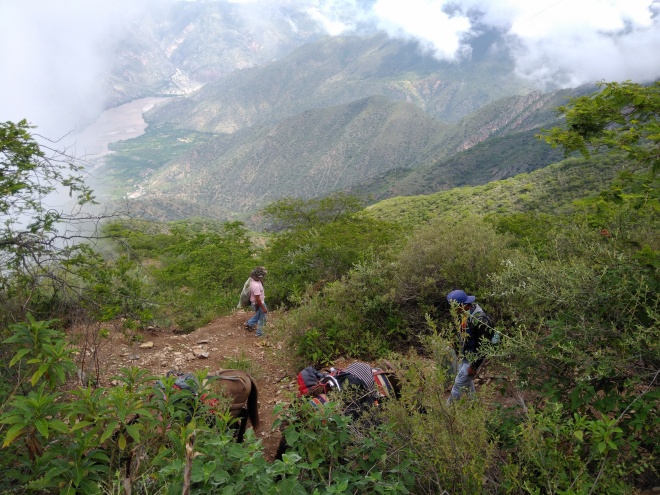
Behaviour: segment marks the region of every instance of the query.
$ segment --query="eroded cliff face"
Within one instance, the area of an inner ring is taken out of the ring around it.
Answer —
[[[189,94],[233,71],[267,64],[320,34],[319,29],[305,13],[293,4],[275,7],[266,5],[260,7],[260,15],[257,16],[244,5],[224,2],[182,2],[164,5],[162,9],[148,11],[119,37],[114,47],[112,67],[105,76],[108,107],[116,106],[134,99],[151,96]]]

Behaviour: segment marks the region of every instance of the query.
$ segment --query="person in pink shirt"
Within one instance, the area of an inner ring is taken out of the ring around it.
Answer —
[[[266,323],[266,315],[268,312],[265,302],[265,295],[263,285],[263,281],[268,271],[263,266],[257,266],[250,274],[250,301],[255,314],[245,323],[245,327],[249,330],[254,330],[256,325],[256,336],[259,337],[263,335],[263,329]]]

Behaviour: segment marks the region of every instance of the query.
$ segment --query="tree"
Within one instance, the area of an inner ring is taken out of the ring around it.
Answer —
[[[0,262],[3,269],[0,275],[0,301],[6,306],[11,298],[28,300],[34,297],[33,288],[44,280],[66,285],[66,272],[83,259],[80,248],[83,242],[98,238],[95,234],[96,224],[104,217],[85,213],[81,210],[83,205],[94,202],[92,192],[85,184],[81,174],[82,164],[66,153],[49,148],[48,144],[39,144],[31,133],[32,127],[23,119],[17,123],[8,121],[0,124]],[[50,207],[44,201],[49,195],[53,197],[65,190],[75,203],[70,214]],[[22,311],[26,310],[24,301],[18,301]]]
[[[610,150],[620,150],[625,152],[631,160],[650,166],[654,173],[660,169],[660,81],[646,86],[627,81],[622,83],[612,82],[601,82],[597,84],[602,90],[591,95],[571,99],[568,105],[558,107],[558,111],[566,117],[566,124],[565,128],[555,127],[536,137],[544,139],[554,147],[562,146],[567,154],[577,151],[588,157],[591,149],[599,150],[604,147]]]
[[[362,201],[358,198],[345,193],[339,192],[323,198],[306,200],[295,198],[284,198],[273,203],[264,208],[263,214],[272,221],[276,230],[286,229],[298,227],[307,228],[315,225],[328,223],[336,221],[345,216],[360,211],[363,207]]]

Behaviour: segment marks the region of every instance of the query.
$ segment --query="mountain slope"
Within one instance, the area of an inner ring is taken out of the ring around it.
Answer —
[[[441,124],[412,104],[392,101],[382,97],[374,97],[342,105],[304,112],[271,125],[254,126],[232,134],[197,133],[168,124],[151,125],[144,137],[113,147],[118,152],[109,159],[105,174],[133,198],[138,197],[149,218],[172,219],[205,213],[219,219],[242,217],[283,196],[309,198],[339,190],[346,190],[375,199],[431,193],[462,185],[477,185],[542,168],[561,159],[561,152],[534,138],[540,127],[557,124],[556,107],[570,96],[583,93],[585,88],[544,94],[537,92],[503,99],[486,105],[456,124]],[[155,170],[161,170],[146,181],[141,179]],[[260,177],[277,178],[262,185]],[[263,188],[267,193],[254,194]]]
[[[548,128],[561,123],[555,109],[566,102],[568,98],[591,92],[592,86],[585,86],[575,89],[561,90],[548,93],[533,92],[526,95],[504,98],[486,105],[448,129],[427,155],[436,157],[433,161],[419,168],[406,170],[401,169],[393,170],[353,188],[355,194],[368,195],[378,200],[401,195],[405,196],[431,193],[464,185],[477,185],[514,176],[521,173],[530,172],[561,160],[562,152],[535,138],[542,128]]]
[[[258,123],[273,122],[307,110],[343,104],[378,94],[394,100],[414,103],[431,116],[440,120],[455,121],[497,99],[530,91],[528,83],[512,76],[512,62],[503,55],[485,56],[475,48],[472,60],[457,63],[441,62],[428,55],[420,54],[417,44],[390,39],[383,35],[368,37],[339,37],[327,38],[302,46],[288,56],[263,67],[237,71],[203,88],[192,95],[156,108],[147,115],[148,122],[173,123],[184,128],[210,132],[232,132]],[[481,50],[487,50],[493,35],[485,35],[474,43]]]
[[[475,187],[467,186],[425,195],[390,198],[370,206],[366,209],[367,214],[376,218],[409,226],[417,225],[439,215],[450,213],[473,213],[477,214],[527,212],[563,213],[572,209],[572,201],[585,197],[600,191],[615,179],[619,171],[629,169],[630,165],[620,156],[599,155],[590,159],[570,158],[531,173],[525,174]]]
[[[537,130],[532,130],[489,139],[451,157],[437,161],[433,164],[414,169],[401,169],[393,170],[356,186],[350,190],[353,194],[370,197],[376,200],[381,200],[398,196],[411,196],[432,193],[465,185],[479,185],[539,169],[562,160],[563,153],[538,140],[534,136]]]
[[[136,20],[125,34],[119,33],[112,57],[112,67],[105,77],[108,97],[108,106],[115,106],[140,97],[159,95],[186,94],[235,70],[267,64],[319,35],[320,29],[305,11],[292,3],[276,5],[261,4],[257,13],[252,5],[229,2],[201,2],[176,1],[159,3],[159,8],[145,9],[144,16]]]
[[[382,97],[373,97],[317,111],[311,110],[284,120],[275,125],[252,128],[230,135],[218,135],[157,170],[141,187],[140,202],[158,201],[161,214],[153,215],[161,219],[182,218],[181,206],[187,202],[190,217],[200,211],[213,211],[216,218],[240,217],[256,210],[275,200],[285,196],[312,198],[344,189],[396,167],[416,167],[431,160],[426,152],[445,132],[446,126],[430,118],[412,104],[392,101]]]

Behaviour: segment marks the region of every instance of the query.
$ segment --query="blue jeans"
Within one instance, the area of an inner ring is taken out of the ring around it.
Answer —
[[[467,390],[468,394],[473,395],[475,394],[474,377],[469,375],[467,370],[470,364],[468,360],[464,358],[459,364],[458,371],[451,391],[451,395],[447,402],[449,403],[460,398],[463,392]]]
[[[266,315],[260,307],[252,303],[252,307],[255,313],[246,323],[250,326],[257,324],[256,336],[260,336],[263,335],[263,328],[266,323]],[[267,308],[265,302],[263,302],[263,306]]]

